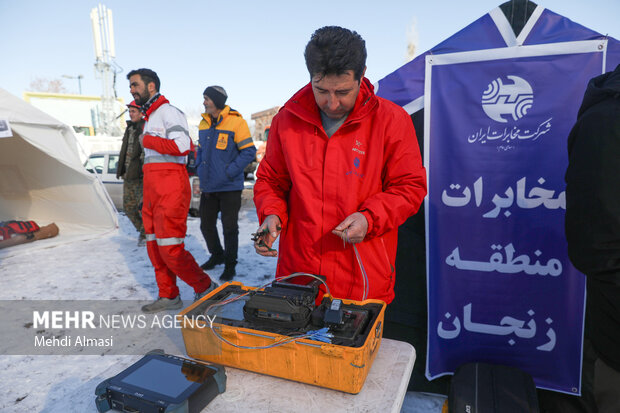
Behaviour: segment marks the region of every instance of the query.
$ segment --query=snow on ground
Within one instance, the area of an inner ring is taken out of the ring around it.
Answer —
[[[125,215],[119,214],[119,229],[97,238],[45,248],[23,248],[17,254],[0,256],[0,300],[153,300],[158,296],[152,268],[145,249],[137,245],[137,233]],[[0,355],[0,412],[68,412],[96,412],[94,401],[94,390],[101,381],[118,373],[136,361],[141,356],[115,355],[17,356]],[[236,280],[246,285],[256,286],[265,284],[275,273],[276,260],[259,256],[254,251],[250,237],[259,224],[251,200],[246,199],[240,213],[239,224],[239,260]],[[445,397],[408,392],[401,412],[418,413],[440,413]],[[201,265],[208,257],[205,242],[200,232],[199,219],[189,217],[186,247]],[[187,305],[193,301],[193,290],[180,280],[181,297]],[[222,265],[208,272],[217,280],[223,269]],[[172,340],[182,343],[180,334]],[[0,331],[0,337],[7,332]]]

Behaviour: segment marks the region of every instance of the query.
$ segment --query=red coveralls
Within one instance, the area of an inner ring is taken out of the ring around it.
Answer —
[[[176,282],[176,275],[193,288],[195,292],[202,292],[211,285],[210,277],[199,267],[194,258],[183,246],[187,228],[186,223],[191,196],[189,178],[186,169],[186,156],[193,146],[187,131],[187,122],[182,112],[170,105],[165,96],[160,96],[148,109],[145,116],[146,122],[144,128],[143,146],[145,151],[143,201],[142,217],[146,235],[148,255],[154,267],[160,297],[175,298],[180,294]]]

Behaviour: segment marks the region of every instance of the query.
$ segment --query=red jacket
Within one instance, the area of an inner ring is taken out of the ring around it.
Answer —
[[[369,229],[363,242],[356,244],[369,280],[369,298],[381,299],[388,303],[394,298],[394,267],[396,252],[398,226],[418,210],[426,192],[426,176],[411,119],[403,109],[389,101],[376,96],[369,81],[364,77],[354,108],[338,131],[328,138],[323,129],[319,112],[309,83],[289,100],[272,121],[266,153],[257,171],[257,179],[254,189],[254,199],[260,223],[270,214],[278,215],[283,226],[279,242],[277,276],[281,277],[295,272],[304,272],[325,276],[333,297],[360,300],[364,294],[362,273],[351,244],[343,245],[342,239],[330,232],[348,216],[357,211],[362,212],[368,220]]]

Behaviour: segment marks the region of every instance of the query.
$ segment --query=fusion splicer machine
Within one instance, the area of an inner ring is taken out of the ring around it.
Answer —
[[[196,308],[193,312],[198,313],[209,303],[226,301],[230,303],[208,314],[211,316],[215,315],[217,322],[234,327],[253,329],[287,335],[303,335],[321,328],[329,329],[329,342],[338,345],[356,347],[362,346],[371,330],[382,308],[382,304],[374,303],[365,304],[355,303],[344,304],[342,300],[325,296],[319,306],[315,305],[320,283],[315,280],[306,285],[294,284],[276,280],[263,289],[255,290],[243,297],[239,297],[245,290],[239,285],[230,284],[219,293],[205,301],[205,305]],[[188,316],[194,315],[191,311]]]
[[[122,412],[159,413],[188,413],[199,412],[214,398],[225,391],[226,383],[226,377],[224,367],[170,355],[155,351],[148,354],[131,366],[115,376],[104,381],[98,385],[95,392],[96,396],[95,402],[98,412],[105,412],[112,409]]]

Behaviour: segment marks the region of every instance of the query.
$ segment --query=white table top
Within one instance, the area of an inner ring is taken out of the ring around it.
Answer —
[[[321,413],[344,412],[400,412],[416,357],[415,349],[409,343],[383,338],[381,346],[361,391],[356,395],[250,372],[233,368],[226,367],[227,382],[226,391],[215,398],[202,412],[267,412],[271,413],[282,412],[317,412]]]

